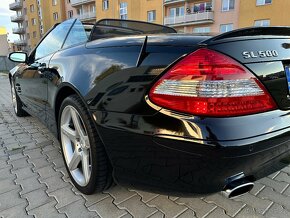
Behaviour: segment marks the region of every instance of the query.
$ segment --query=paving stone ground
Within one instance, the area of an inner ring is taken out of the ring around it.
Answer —
[[[129,190],[123,187],[115,186],[105,192],[89,196],[83,195],[74,188],[69,179],[65,169],[57,139],[35,118],[31,117],[19,118],[14,115],[11,103],[8,76],[0,73],[0,217],[100,217],[109,218],[120,217],[124,218],[135,217],[149,217],[153,218],[170,217],[275,217],[290,217],[290,166],[270,176],[257,181],[254,188],[251,192],[232,200],[225,198],[219,193],[203,197],[193,197],[189,198],[168,196],[136,190]]]

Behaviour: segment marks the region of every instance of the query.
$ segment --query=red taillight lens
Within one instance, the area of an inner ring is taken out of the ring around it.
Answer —
[[[175,65],[163,76],[154,85],[151,89],[149,95],[150,100],[155,104],[162,107],[176,111],[197,115],[223,117],[245,115],[268,111],[276,108],[276,105],[272,98],[258,79],[239,63],[229,57],[215,51],[207,49],[199,49],[184,58]]]

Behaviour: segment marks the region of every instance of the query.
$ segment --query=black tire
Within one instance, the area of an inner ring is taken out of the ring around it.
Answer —
[[[11,92],[13,108],[16,115],[16,116],[21,117],[29,116],[29,114],[25,111],[22,109],[23,104],[20,99],[16,91],[15,86],[13,81],[12,79],[10,84],[11,86]]]
[[[67,171],[75,187],[81,192],[88,195],[97,192],[101,192],[107,189],[111,186],[112,182],[112,168],[110,164],[102,142],[99,137],[92,119],[88,111],[80,97],[76,95],[72,95],[64,99],[61,106],[59,112],[58,121],[58,128],[60,141],[62,152],[63,157]],[[67,106],[71,106],[75,108],[79,114],[81,118],[89,139],[91,155],[91,175],[88,184],[84,186],[79,185],[75,180],[72,175],[70,171],[66,162],[64,154],[64,150],[61,137],[61,130],[60,126],[61,122],[61,117],[64,110]]]

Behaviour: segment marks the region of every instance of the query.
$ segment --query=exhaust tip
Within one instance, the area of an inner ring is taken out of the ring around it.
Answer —
[[[230,187],[225,189],[222,193],[224,193],[222,194],[228,198],[232,198],[240,196],[250,191],[251,191],[254,186],[254,183],[250,182],[246,182],[241,184],[235,186],[235,187],[230,188]],[[230,186],[232,186],[231,184]]]

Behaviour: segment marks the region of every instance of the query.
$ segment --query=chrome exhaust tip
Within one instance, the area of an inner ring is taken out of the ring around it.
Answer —
[[[248,192],[254,187],[254,183],[250,181],[245,177],[243,173],[241,173],[227,179],[228,183],[227,184],[222,192],[223,195],[228,198],[232,198],[240,196]]]

